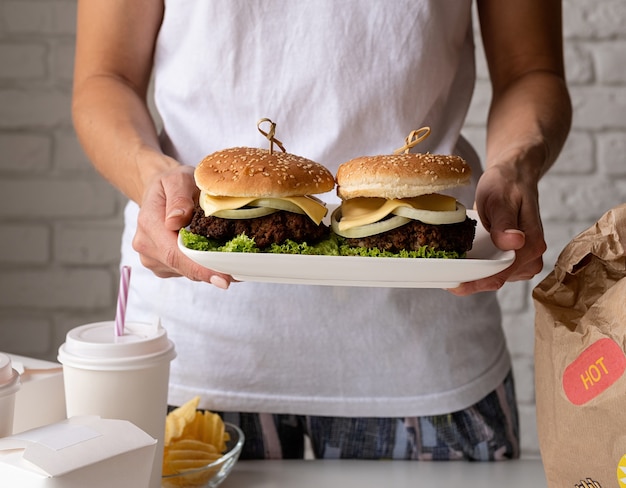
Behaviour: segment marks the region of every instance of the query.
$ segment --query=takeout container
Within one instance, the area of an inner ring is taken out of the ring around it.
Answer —
[[[157,441],[130,422],[116,419],[102,419],[96,416],[76,417],[0,439],[0,478],[2,486],[25,488],[147,488],[149,483]]]
[[[17,392],[15,398],[15,408],[12,433],[17,433],[61,421],[66,419],[66,408],[64,392],[62,367],[59,363],[11,354],[7,354],[12,360],[14,369],[20,374],[21,387]]]
[[[15,396],[20,387],[20,378],[18,373],[12,366],[11,358],[7,354],[0,353],[0,437],[12,434],[15,405]]]

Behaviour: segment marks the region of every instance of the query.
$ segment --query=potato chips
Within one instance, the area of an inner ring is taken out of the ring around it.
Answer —
[[[225,431],[224,423],[218,414],[207,411],[198,411],[199,397],[195,397],[182,406],[173,410],[167,415],[165,425],[163,468],[163,476],[178,474],[204,467],[220,458],[226,449],[226,443],[229,439],[229,435]],[[209,479],[213,474],[213,470],[208,470],[198,474]]]

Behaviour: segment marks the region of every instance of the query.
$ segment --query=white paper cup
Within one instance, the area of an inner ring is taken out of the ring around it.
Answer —
[[[16,370],[12,368],[12,364],[11,359],[8,355],[0,353],[0,437],[10,436],[13,432],[13,425],[15,406],[15,402],[16,394],[20,387],[20,377]]]
[[[58,360],[63,364],[66,405],[68,417],[83,415],[98,415],[103,418],[121,419],[130,421],[158,440],[150,487],[160,487],[170,363],[176,356],[174,345],[167,337],[165,329],[157,325],[137,323],[126,323],[123,336],[115,336],[115,321],[106,321],[77,327],[68,332],[65,343],[59,348]]]

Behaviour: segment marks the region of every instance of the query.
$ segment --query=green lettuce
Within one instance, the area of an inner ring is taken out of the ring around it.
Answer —
[[[426,246],[421,247],[415,251],[403,250],[397,253],[373,248],[351,247],[346,244],[341,244],[339,252],[341,256],[351,256],[403,258],[423,258],[454,259],[465,258],[465,253],[461,254],[455,251],[450,251],[436,250]]]
[[[217,241],[208,239],[207,237],[195,234],[191,232],[184,228],[182,228],[179,232],[183,245],[187,248],[192,250],[205,251],[215,251],[219,247],[219,243]]]
[[[452,252],[437,250],[424,246],[416,251],[409,251],[405,250],[395,253],[374,248],[351,247],[344,243],[344,239],[332,232],[330,237],[316,244],[298,243],[292,240],[287,240],[280,244],[274,244],[263,250],[256,246],[254,239],[242,234],[222,244],[217,241],[195,234],[183,228],[180,233],[184,246],[192,250],[207,251],[228,252],[292,254],[346,256],[382,257],[455,259],[464,258],[466,253]]]
[[[305,243],[298,243],[292,240],[287,240],[281,244],[273,244],[263,252],[283,254],[294,254],[317,255],[339,255],[339,247],[336,239],[332,235],[329,238],[312,245]]]
[[[257,246],[253,238],[251,238],[244,234],[241,234],[232,239],[228,241],[217,249],[218,251],[227,252],[254,253],[260,252],[261,251]]]
[[[280,244],[273,244],[269,247],[263,250],[258,247],[253,239],[244,234],[241,234],[230,240],[222,244],[215,240],[209,239],[203,236],[194,234],[184,228],[180,230],[182,242],[185,247],[193,250],[206,251],[229,252],[258,253],[258,252],[282,254],[330,255],[339,255],[339,249],[337,241],[333,236],[316,244],[298,243],[291,240],[287,240]]]

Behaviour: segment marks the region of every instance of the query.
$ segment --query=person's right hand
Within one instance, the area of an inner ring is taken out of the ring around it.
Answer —
[[[190,166],[180,165],[173,169],[160,174],[150,182],[143,195],[139,213],[136,233],[133,240],[133,247],[139,254],[143,265],[154,272],[156,276],[163,278],[185,276],[191,280],[207,282],[225,290],[233,280],[231,276],[208,269],[192,261],[179,250],[177,245],[178,231],[191,221],[194,206],[199,192],[193,177],[194,168]]]

